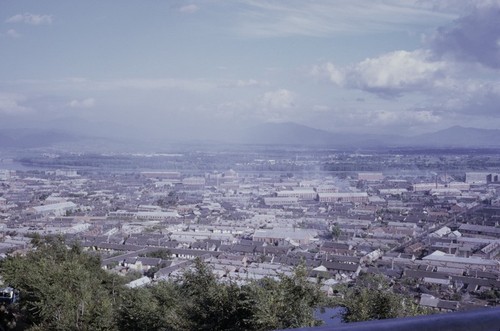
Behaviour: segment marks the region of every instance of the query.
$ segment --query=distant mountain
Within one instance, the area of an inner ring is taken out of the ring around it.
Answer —
[[[54,147],[66,150],[71,150],[83,152],[127,152],[147,149],[152,146],[163,146],[158,142],[146,142],[126,137],[120,137],[116,138],[113,134],[111,137],[91,133],[85,134],[71,131],[51,129],[43,129],[24,128],[20,129],[0,129],[0,150],[11,150]]]
[[[67,133],[58,131],[35,130],[37,129],[10,129],[8,130],[3,130],[0,134],[0,148],[25,148],[44,147],[63,142],[76,142],[80,137]]]
[[[265,123],[223,135],[223,139],[209,140],[198,140],[198,144],[216,145],[222,143],[256,145],[279,145],[349,149],[366,148],[390,148],[409,147],[442,148],[452,147],[457,148],[500,148],[500,130],[491,130],[471,128],[466,128],[458,126],[435,132],[409,137],[390,135],[335,133],[294,123]],[[135,138],[129,137],[113,138],[89,133],[87,135],[56,130],[30,129],[1,129],[0,134],[0,149],[12,149],[46,147],[54,146],[85,151],[142,150],[154,150],[169,143],[173,146],[179,146],[186,142],[181,140],[169,141],[158,139],[140,141]]]
[[[267,123],[247,129],[241,137],[242,142],[250,144],[268,144],[318,146],[324,146],[338,148],[378,148],[405,147],[420,147],[431,148],[436,147],[485,148],[500,147],[500,130],[469,128],[457,126],[452,127],[440,131],[409,137],[394,135],[360,134],[346,133],[336,133],[312,128],[294,123]]]
[[[453,126],[453,127],[432,133],[424,134],[412,137],[407,142],[409,145],[418,146],[449,147],[481,147],[485,148],[490,147],[500,147],[500,130],[496,129],[485,129],[469,128],[458,126]]]
[[[334,147],[380,147],[385,146],[390,142],[396,141],[403,138],[390,135],[361,134],[335,133],[313,128],[295,123],[287,122],[289,123],[265,123],[248,128],[242,132],[239,138],[239,142],[249,144],[289,145],[315,146]]]
[[[333,133],[317,129],[312,128],[294,123],[264,123],[246,129],[242,132],[239,138],[242,143],[255,144],[271,144],[302,145],[314,145],[329,144],[334,140],[335,136]]]

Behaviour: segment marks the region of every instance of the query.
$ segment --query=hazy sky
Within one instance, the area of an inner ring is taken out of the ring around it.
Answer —
[[[290,121],[332,131],[413,134],[441,129],[454,125],[484,128],[500,128],[500,0],[467,1],[385,0],[286,0],[281,1],[227,0],[186,1],[164,0],[0,0],[0,127],[56,127],[103,132],[119,130],[133,135],[157,137],[174,135],[200,137],[217,132],[221,135],[241,126],[266,121]]]

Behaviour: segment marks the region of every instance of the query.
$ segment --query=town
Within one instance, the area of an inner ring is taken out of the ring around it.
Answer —
[[[311,282],[321,284],[321,290],[330,297],[336,296],[335,286],[352,282],[362,273],[381,274],[392,282],[393,290],[410,293],[419,305],[438,311],[455,311],[500,304],[500,169],[496,155],[467,151],[362,151],[350,152],[321,149],[313,150],[246,147],[229,151],[193,149],[168,153],[132,154],[92,154],[46,151],[1,161],[0,166],[0,257],[21,255],[32,250],[32,239],[38,236],[62,236],[68,242],[77,242],[87,253],[99,255],[103,270],[130,278],[127,287],[135,288],[178,277],[191,268],[196,258],[206,262],[221,282],[232,281],[242,284],[267,277],[291,274],[294,266],[305,264]]]

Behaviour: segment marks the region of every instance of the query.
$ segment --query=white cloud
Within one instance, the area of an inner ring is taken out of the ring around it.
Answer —
[[[247,120],[252,115],[251,112],[254,106],[249,103],[242,101],[226,101],[228,102],[223,102],[217,105],[214,114],[215,117],[223,119],[240,120]]]
[[[95,106],[95,99],[93,98],[87,98],[85,99],[79,100],[73,99],[75,100],[70,101],[68,105],[72,108],[91,108]]]
[[[36,25],[51,24],[53,20],[53,19],[51,15],[44,15],[28,13],[23,13],[25,14],[18,14],[13,16],[9,18],[4,22],[9,23],[23,23],[32,25]]]
[[[278,121],[287,121],[296,119],[299,110],[295,104],[296,94],[286,89],[279,89],[274,91],[269,91],[256,98],[242,99],[235,101],[227,101],[219,103],[215,108],[214,115],[220,118],[248,121],[251,120]]]
[[[335,34],[340,32],[359,33],[387,31],[396,29],[405,31],[413,29],[417,26],[426,27],[430,24],[436,24],[456,17],[456,14],[436,10],[426,5],[419,4],[418,1],[354,0],[338,2],[333,2],[328,0],[308,1],[301,0],[277,1],[265,1],[247,0],[242,2],[245,6],[238,18],[238,31],[243,34],[256,37],[276,37],[297,35],[304,36],[325,36]]]
[[[442,86],[440,90],[445,97],[441,97],[438,95],[434,96],[432,103],[435,109],[439,110],[444,113],[448,113],[452,112],[466,114],[473,116],[487,116],[500,118],[500,109],[498,105],[500,104],[500,84],[496,81],[485,81],[474,79],[450,82]]]
[[[31,109],[20,104],[27,99],[23,96],[18,94],[4,93],[0,93],[0,114],[5,114],[12,115],[29,112]]]
[[[312,109],[314,112],[323,113],[328,112],[331,108],[327,106],[323,105],[314,105],[312,108]]]
[[[424,40],[424,48],[411,51],[394,51],[350,65],[341,67],[329,62],[312,68],[311,72],[313,76],[325,78],[338,87],[363,91],[383,97],[377,100],[387,100],[386,107],[374,107],[371,101],[368,108],[360,109],[354,107],[341,116],[347,121],[362,123],[366,126],[374,127],[413,127],[438,126],[467,118],[463,125],[473,120],[481,122],[480,118],[500,119],[500,83],[497,78],[500,66],[500,0],[490,1],[470,1],[467,5],[454,7],[454,12],[464,15],[451,24],[438,28],[432,36]],[[434,9],[449,11],[456,1],[443,1]],[[431,9],[437,3],[430,1],[422,0],[421,3]],[[386,97],[398,97],[398,108]]]
[[[243,87],[256,86],[260,84],[257,80],[251,79],[247,80],[238,80],[235,82],[235,86],[238,87]]]
[[[293,92],[285,89],[280,89],[275,91],[267,92],[262,96],[261,102],[265,108],[276,109],[286,109],[290,108],[294,106],[294,101],[295,97]]]
[[[16,38],[20,37],[20,35],[17,31],[13,29],[9,29],[6,33],[6,35],[10,38]]]
[[[329,62],[322,65],[317,65],[312,67],[311,74],[314,76],[321,77],[325,77],[336,85],[340,86],[344,85],[345,77],[345,70],[339,68],[332,63]]]
[[[360,108],[356,107],[352,108],[343,106],[329,109],[326,113],[315,113],[314,126],[325,129],[334,131],[345,132],[383,133],[388,134],[397,134],[406,135],[428,131],[439,126],[449,118],[431,110],[401,109],[390,109],[395,108],[388,104],[387,108],[377,106],[366,108]]]
[[[59,91],[63,90],[76,91],[102,91],[125,90],[140,90],[144,91],[167,90],[181,90],[197,92],[204,92],[218,87],[218,84],[215,82],[199,79],[153,78],[132,78],[104,80],[94,80],[81,77],[71,77],[57,80],[22,80],[16,81],[16,85],[20,84],[41,90],[50,91]]]
[[[197,12],[200,8],[197,5],[193,4],[188,4],[190,5],[186,5],[179,8],[179,12],[183,13],[190,14]]]
[[[417,3],[423,7],[431,10],[445,12],[453,12],[458,14],[462,16],[467,14],[477,8],[491,7],[492,6],[500,5],[500,0],[470,0],[466,1],[446,0],[417,0]]]
[[[215,87],[211,83],[201,80],[173,79],[168,78],[162,79],[132,79],[128,79],[96,82],[99,89],[128,89],[151,90],[173,89],[190,90],[199,91],[209,89]]]
[[[408,126],[426,124],[438,123],[441,119],[440,115],[435,114],[431,111],[424,110],[418,111],[414,111],[409,110],[405,111],[375,111],[368,116],[370,120],[365,124],[375,126],[386,126],[401,125]]]
[[[368,58],[354,65],[342,68],[337,67],[331,63],[313,67],[312,74],[316,76],[324,76],[328,77],[330,81],[339,86],[358,89],[384,96],[398,96],[408,92],[413,92],[427,90],[434,87],[439,81],[446,78],[450,71],[450,67],[444,61],[432,61],[430,52],[421,50],[410,52],[401,50],[388,53],[376,58]]]
[[[435,81],[445,77],[446,63],[437,61],[430,61],[430,53],[418,50],[413,52],[401,51],[397,51],[389,53],[377,58],[369,58],[359,63],[354,67],[347,71],[347,83],[360,89],[388,95],[431,88]]]
[[[267,121],[275,122],[288,121],[293,119],[296,109],[295,104],[296,94],[286,89],[278,89],[278,90],[266,92],[261,96],[260,100],[256,106],[256,110],[254,114],[255,118]]]
[[[264,81],[260,81],[253,79],[243,80],[239,79],[241,80],[228,81],[221,84],[220,83],[220,87],[229,88],[237,88],[252,87],[256,87],[269,85],[269,83]]]

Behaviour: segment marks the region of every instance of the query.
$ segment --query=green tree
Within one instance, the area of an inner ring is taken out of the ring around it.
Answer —
[[[302,327],[318,325],[312,310],[322,304],[324,299],[317,284],[310,283],[307,279],[307,269],[300,265],[292,275],[281,275],[278,280],[267,278],[241,286],[231,279],[221,283],[208,265],[197,259],[192,268],[176,281],[158,282],[145,288],[131,289],[124,287],[125,278],[110,274],[101,268],[101,262],[98,257],[87,254],[77,245],[67,245],[61,237],[47,237],[34,240],[35,249],[24,256],[9,257],[1,262],[0,272],[5,282],[20,291],[20,301],[15,305],[0,311],[0,326],[4,328],[16,326],[20,329],[42,330],[256,330]]]
[[[336,224],[332,226],[331,231],[331,237],[336,240],[340,237],[342,233],[341,228],[337,225],[339,224]]]
[[[178,287],[173,282],[159,282],[159,283],[149,287],[133,289],[128,290],[124,296],[122,305],[120,307],[118,325],[121,330],[156,330],[161,331],[186,329],[184,321],[179,319],[181,301],[179,295]]]
[[[314,309],[320,306],[324,303],[325,298],[321,291],[318,284],[310,283],[307,279],[307,270],[304,265],[299,265],[291,276],[283,274],[276,280],[270,278],[266,278],[253,284],[253,288],[255,292],[256,303],[253,320],[254,328],[258,330],[283,329],[302,327],[310,327],[320,325],[321,322],[315,319],[314,314]]]
[[[426,311],[420,308],[414,301],[412,297],[393,292],[388,281],[382,275],[362,274],[356,281],[355,286],[344,286],[337,289],[343,298],[337,303],[345,308],[341,318],[346,322],[353,322],[370,320],[394,318],[419,315],[424,314]]]
[[[230,281],[226,284],[219,283],[211,268],[199,259],[196,259],[193,270],[185,272],[180,281],[180,290],[182,297],[190,299],[184,301],[182,309],[182,315],[190,330],[241,330],[250,329],[254,305],[247,287],[241,287]]]
[[[100,268],[100,259],[83,253],[80,247],[73,245],[68,249],[60,237],[51,237],[39,242],[37,250],[29,253],[23,257],[19,256],[7,258],[1,265],[1,272],[5,282],[19,290],[21,298],[19,304],[20,311],[28,325],[32,325],[33,329],[48,330],[113,330],[115,321],[112,297],[104,284],[110,281],[110,275]]]

